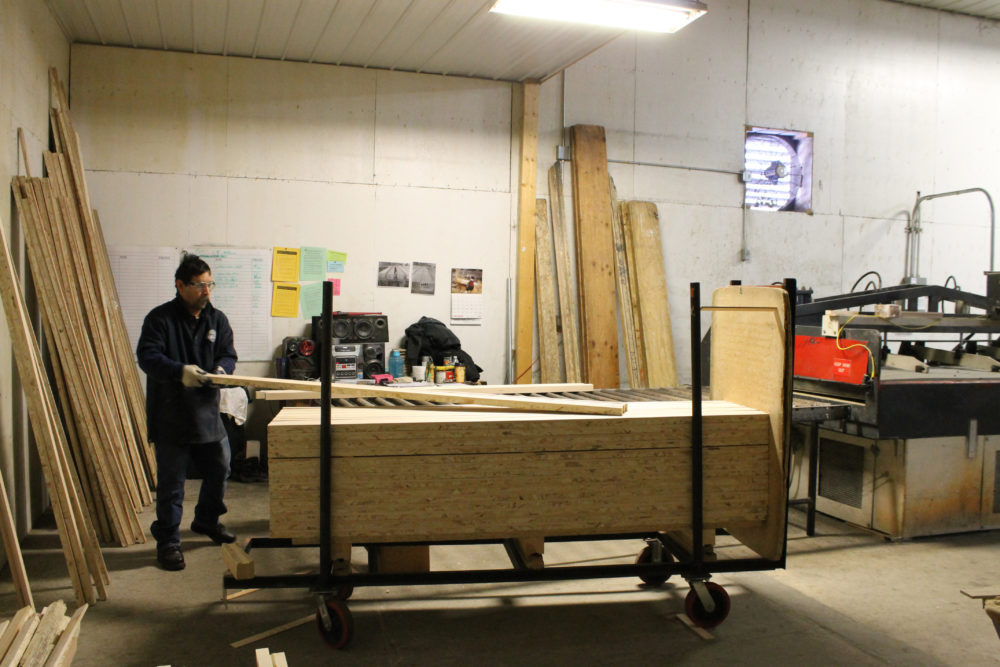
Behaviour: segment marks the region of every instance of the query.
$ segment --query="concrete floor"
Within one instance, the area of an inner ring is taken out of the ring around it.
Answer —
[[[675,576],[662,588],[647,588],[631,578],[554,583],[413,587],[359,587],[349,603],[356,623],[353,641],[345,652],[327,649],[313,621],[243,648],[231,648],[230,643],[313,614],[316,602],[303,590],[259,591],[223,604],[221,586],[223,567],[218,548],[202,537],[184,532],[187,570],[169,573],[155,567],[154,544],[104,550],[112,581],[108,600],[90,609],[84,619],[75,665],[253,665],[256,646],[285,652],[289,665],[341,664],[346,665],[448,664],[511,665],[619,664],[758,665],[1000,665],[1000,641],[979,602],[963,596],[959,589],[1000,586],[1000,531],[892,542],[820,516],[815,537],[804,536],[805,514],[791,510],[787,570],[715,576],[731,595],[732,610],[727,621],[712,631],[713,640],[701,639],[674,617],[683,610],[688,584]],[[37,607],[62,598],[74,609],[73,597],[55,531],[35,530],[22,545]],[[226,523],[243,537],[267,535],[267,485],[230,484]],[[631,562],[642,543],[614,542],[546,545],[548,564]],[[502,547],[433,547],[432,566],[462,568],[506,565]],[[319,558],[316,550],[257,552],[257,573],[285,574],[310,570]],[[9,617],[17,607],[9,576],[0,581],[0,616]],[[197,482],[189,482],[188,499],[197,496]],[[141,520],[148,526],[153,512],[147,509]],[[187,505],[185,527],[193,510]]]

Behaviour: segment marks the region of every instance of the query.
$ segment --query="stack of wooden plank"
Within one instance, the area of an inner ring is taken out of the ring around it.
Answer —
[[[48,382],[39,348],[32,329],[3,227],[0,221],[0,293],[11,336],[14,357],[25,396],[36,445],[69,573],[78,603],[95,601],[97,597],[104,598],[108,575],[91,518],[83,509],[81,485],[71,460],[68,445],[52,391]],[[19,552],[12,558],[12,546],[17,546],[17,537],[12,522],[5,520],[3,534],[21,604],[30,603],[30,593]]]
[[[57,150],[43,155],[48,178],[15,177],[12,182],[14,200],[26,245],[47,336],[51,341],[53,373],[81,493],[101,541],[113,540],[123,546],[146,541],[136,514],[151,501],[150,487],[155,480],[155,458],[146,437],[145,411],[140,382],[129,343],[99,222],[89,203],[77,136],[70,119],[63,89],[53,70],[52,82],[58,107],[51,109],[52,130]]]
[[[450,409],[368,408],[332,408],[333,537],[338,543],[352,543],[520,537],[677,530],[691,526],[690,401],[632,403],[623,417]],[[713,526],[759,525],[768,514],[769,417],[765,412],[722,401],[704,404],[705,474],[705,517]],[[318,468],[320,416],[318,408],[284,408],[268,427],[271,536],[307,541],[318,540]]]
[[[537,362],[542,382],[589,382],[600,388],[619,387],[619,339],[625,354],[629,386],[633,388],[677,386],[677,379],[666,282],[666,274],[656,205],[652,202],[618,201],[616,189],[608,174],[605,133],[603,127],[580,125],[571,128],[572,154],[572,194],[576,255],[576,297],[573,293],[574,275],[570,264],[564,211],[562,171],[558,162],[549,169],[549,204],[551,208],[551,231],[543,205],[538,204],[536,215],[535,265],[539,351]],[[558,288],[558,310],[555,303]]]
[[[57,601],[44,608],[39,615],[31,606],[21,608],[11,619],[0,622],[0,664],[27,667],[62,667],[70,665],[76,653],[81,621],[88,607],[85,603],[81,605],[71,617],[66,616],[66,604],[61,601]]]

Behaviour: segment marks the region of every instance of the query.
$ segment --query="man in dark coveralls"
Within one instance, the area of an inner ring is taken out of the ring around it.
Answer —
[[[230,462],[230,447],[219,412],[220,391],[209,384],[206,369],[218,374],[233,374],[237,360],[231,327],[226,316],[210,304],[210,292],[215,285],[209,265],[196,255],[186,253],[175,273],[176,298],[151,310],[145,318],[137,347],[138,364],[147,376],[147,416],[149,440],[155,444],[157,469],[156,519],[150,530],[157,543],[157,562],[165,570],[181,570],[186,566],[180,547],[180,528],[188,460],[194,460],[202,471],[203,479],[191,529],[210,538],[217,544],[233,542],[236,536],[218,521],[227,510],[224,498]]]

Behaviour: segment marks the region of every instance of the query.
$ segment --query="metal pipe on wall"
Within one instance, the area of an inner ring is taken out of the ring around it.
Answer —
[[[918,270],[920,243],[920,207],[922,203],[933,199],[979,192],[987,198],[990,210],[990,251],[989,270],[994,272],[995,256],[995,207],[991,196],[985,188],[975,187],[954,191],[924,195],[917,192],[917,198],[906,230],[907,236],[906,255],[904,267],[903,284],[915,284],[919,279]]]

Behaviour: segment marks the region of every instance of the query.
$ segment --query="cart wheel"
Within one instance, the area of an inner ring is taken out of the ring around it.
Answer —
[[[351,598],[353,594],[354,590],[354,586],[350,584],[345,584],[338,587],[336,591],[336,595],[337,599],[342,600],[347,600]]]
[[[334,649],[342,649],[348,645],[353,635],[353,618],[346,604],[338,599],[325,599],[324,602],[332,625],[328,631],[324,626],[320,610],[316,612],[317,627],[325,642]]]
[[[642,582],[651,586],[661,586],[669,579],[670,574],[665,575],[640,575],[639,577]],[[636,564],[653,563],[653,547],[647,544],[639,553],[635,561]],[[671,563],[675,561],[673,557],[665,547],[661,549],[662,558],[664,563]]]
[[[692,587],[687,596],[685,602],[685,610],[687,615],[696,626],[703,628],[712,628],[721,624],[727,617],[730,611],[731,605],[730,597],[723,587],[713,582],[706,582],[705,585],[715,604],[715,609],[711,612],[706,611],[696,591]]]

